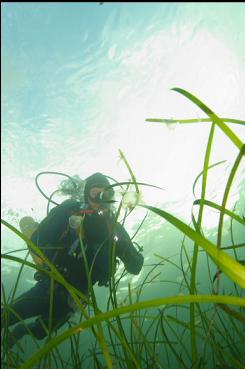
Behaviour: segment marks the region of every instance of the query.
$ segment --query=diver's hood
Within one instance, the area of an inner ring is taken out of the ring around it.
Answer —
[[[91,188],[96,187],[100,187],[105,188],[109,186],[110,186],[110,182],[108,180],[106,176],[101,173],[97,172],[88,177],[86,180],[84,191],[84,195],[85,201],[87,200],[89,196],[89,192]],[[114,192],[112,188],[109,190],[112,197],[114,193]]]

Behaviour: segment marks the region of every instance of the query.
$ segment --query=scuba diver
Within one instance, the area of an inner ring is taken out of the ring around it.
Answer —
[[[144,258],[136,249],[124,227],[117,221],[111,207],[114,192],[106,176],[100,173],[95,173],[86,179],[83,193],[84,197],[84,202],[71,198],[54,207],[42,221],[38,224],[30,217],[21,218],[20,225],[21,231],[35,244],[52,263],[62,275],[66,281],[83,293],[88,298],[90,285],[108,286],[111,275],[111,261],[110,257],[113,242],[115,246],[114,263],[120,259],[124,264],[126,271],[135,275],[139,274],[143,266]],[[52,331],[56,330],[66,323],[75,311],[74,302],[66,288],[54,280],[52,315],[50,311],[51,280],[48,274],[39,270],[33,275],[37,282],[31,289],[21,295],[10,304],[4,307],[2,311],[2,328],[16,325],[8,334],[8,347],[10,348],[14,345],[25,335],[32,335],[38,339],[44,339],[49,333],[50,326]],[[35,254],[32,248],[31,253],[37,266],[43,266],[44,262],[40,256]],[[37,317],[34,321],[27,324],[24,320],[33,317]],[[82,253],[81,242],[84,248],[86,257],[86,264]],[[89,267],[89,275],[86,270],[86,265]]]

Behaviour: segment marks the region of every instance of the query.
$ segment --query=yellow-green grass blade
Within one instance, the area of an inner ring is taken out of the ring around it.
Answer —
[[[131,305],[123,306],[113,310],[102,313],[96,315],[90,319],[76,325],[51,340],[21,366],[19,369],[27,369],[32,368],[34,364],[38,362],[42,357],[46,355],[54,348],[74,334],[91,327],[101,322],[106,321],[117,316],[133,312],[139,310],[153,308],[158,306],[175,304],[177,305],[181,304],[196,303],[209,303],[213,304],[218,303],[229,304],[239,306],[245,306],[245,299],[238,297],[227,296],[217,295],[188,295],[184,296],[177,296],[161,298],[139,302]]]
[[[208,122],[208,123],[213,121],[212,119],[208,118],[187,119],[170,119],[152,118],[148,118],[144,120],[147,122],[159,123],[170,124],[175,124],[177,123],[184,124],[199,123]],[[229,118],[220,118],[223,122],[230,123],[238,124],[241,125],[245,125],[245,120],[240,120]]]
[[[213,208],[218,210],[234,219],[241,224],[245,226],[245,220],[244,220],[236,214],[233,212],[211,201],[203,199],[198,199],[194,201],[193,205],[200,205],[201,203],[205,205]]]
[[[150,206],[144,205],[140,205],[140,206],[149,210],[160,216],[165,219],[169,222],[176,227],[188,237],[203,248],[212,259],[218,267],[221,270],[231,279],[241,287],[245,289],[245,268],[241,264],[237,262],[229,255],[220,249],[219,249],[212,243],[200,234],[180,220],[172,215],[160,209]]]
[[[226,207],[226,203],[228,199],[229,194],[232,184],[233,181],[235,177],[235,175],[245,153],[245,144],[244,144],[238,154],[233,166],[227,182],[226,185],[225,190],[222,201],[222,209]],[[217,242],[217,246],[220,247],[221,245],[222,230],[223,226],[223,221],[224,215],[223,211],[221,211],[220,216],[218,227],[218,233]]]
[[[133,182],[135,186],[136,192],[139,193],[139,189],[137,183],[136,178],[126,158],[123,152],[119,148],[119,153],[121,158],[124,162],[129,172]]]
[[[173,88],[174,91],[178,92],[186,97],[194,103],[209,116],[212,121],[219,126],[219,127],[229,138],[239,150],[242,148],[243,144],[239,137],[224,123],[222,119],[218,117],[215,113],[200,100],[192,94],[185,90],[180,88]]]
[[[203,169],[202,182],[201,195],[201,199],[205,198],[206,191],[207,181],[208,170],[211,152],[212,145],[214,134],[215,127],[215,123],[212,123],[209,136],[205,154]],[[191,303],[190,308],[190,316],[191,334],[191,338],[192,358],[193,362],[197,362],[197,349],[196,338],[195,315],[195,305]],[[194,247],[192,263],[191,270],[191,275],[190,294],[194,294],[196,289],[196,273],[197,269],[198,249],[198,242],[194,242]],[[198,232],[201,228],[204,206],[202,203],[199,209],[197,224],[195,225]],[[192,368],[197,369],[196,365]]]
[[[193,184],[192,190],[193,192],[194,197],[195,195],[195,188],[198,180],[204,173],[204,171],[202,171],[196,178]],[[225,162],[227,161],[225,160],[218,162],[211,165],[207,168],[208,170]]]

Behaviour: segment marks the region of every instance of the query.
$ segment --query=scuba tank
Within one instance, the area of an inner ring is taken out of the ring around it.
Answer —
[[[32,217],[28,216],[22,217],[19,223],[20,229],[23,234],[31,240],[31,237],[33,233],[37,230],[39,223],[35,221]],[[42,265],[43,263],[42,259],[38,256],[33,253],[28,244],[27,245],[29,250],[34,262],[35,262],[36,265]]]

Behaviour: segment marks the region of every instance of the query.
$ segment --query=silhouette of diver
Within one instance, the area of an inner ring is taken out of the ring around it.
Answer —
[[[84,259],[82,255],[80,241],[84,247],[92,285],[107,286],[110,279],[110,247],[115,241],[115,258],[119,258],[124,264],[126,270],[132,274],[139,274],[143,265],[144,259],[141,253],[137,251],[124,227],[116,220],[111,208],[110,200],[113,198],[114,192],[112,188],[106,189],[110,184],[106,176],[100,173],[95,173],[86,179],[84,190],[84,202],[71,199],[66,200],[51,210],[47,216],[38,224],[30,217],[24,217],[20,222],[21,229],[56,267],[66,280],[85,295],[89,296],[89,282],[86,271]],[[38,339],[44,339],[48,334],[48,328],[51,324],[51,330],[56,330],[66,323],[75,311],[74,303],[65,287],[54,281],[53,306],[50,323],[50,303],[51,281],[49,275],[43,272],[36,272],[34,277],[38,281],[31,289],[21,295],[10,304],[3,307],[1,314],[2,328],[9,327],[15,325],[12,331],[8,333],[8,349],[15,344],[25,335],[32,335]],[[31,251],[33,258],[37,265],[43,265],[43,260]],[[37,317],[32,323],[24,324],[25,320],[32,317]],[[82,235],[81,240],[79,234],[82,223]]]

